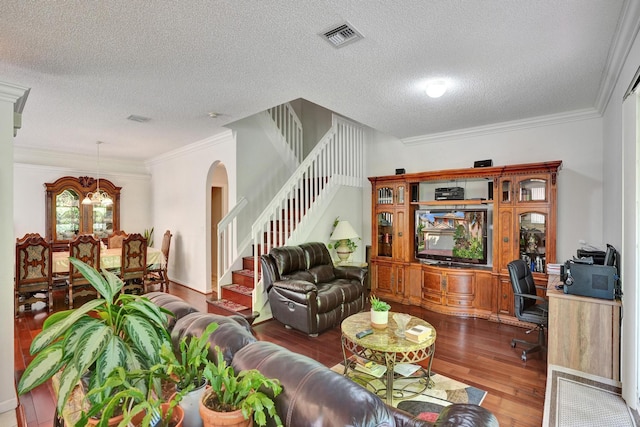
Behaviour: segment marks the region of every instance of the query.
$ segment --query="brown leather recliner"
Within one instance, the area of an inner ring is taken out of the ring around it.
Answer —
[[[325,243],[314,242],[293,246],[285,246],[272,249],[270,253],[261,257],[263,283],[267,292],[273,317],[287,327],[296,329],[313,336],[325,330],[339,325],[344,318],[363,310],[365,299],[365,289],[364,282],[367,273],[367,269],[356,267],[335,267]]]

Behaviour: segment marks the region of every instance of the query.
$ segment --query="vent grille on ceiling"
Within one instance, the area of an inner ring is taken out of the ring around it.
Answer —
[[[333,47],[339,48],[363,38],[362,34],[357,31],[351,24],[345,22],[329,30],[325,31],[321,34]]]
[[[151,119],[147,117],[136,115],[131,115],[127,117],[127,121],[128,120],[141,123],[149,122]]]

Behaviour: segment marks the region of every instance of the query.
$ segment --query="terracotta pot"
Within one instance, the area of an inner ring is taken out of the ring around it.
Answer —
[[[204,400],[206,400],[207,396],[214,392],[207,388],[200,401],[199,406],[200,415],[203,421],[204,427],[249,427],[253,426],[253,418],[245,419],[240,409],[232,412],[217,412],[210,409],[203,404]]]
[[[183,427],[184,411],[180,406],[174,406],[170,420],[171,426],[179,427]],[[140,426],[141,422],[145,415],[145,413],[141,413],[132,418],[131,422],[135,426]],[[161,410],[164,418],[169,407],[169,403],[162,403],[161,406]]]
[[[108,422],[108,427],[113,427],[118,426],[118,424],[122,421],[123,417],[122,415],[118,415],[118,416],[110,418]],[[95,426],[99,423],[99,419],[90,418],[87,423],[87,425],[91,426]]]
[[[383,329],[387,327],[389,311],[377,311],[371,310],[371,324],[373,328],[379,329]]]

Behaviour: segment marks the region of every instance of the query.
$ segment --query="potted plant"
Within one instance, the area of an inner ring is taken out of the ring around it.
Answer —
[[[200,336],[184,337],[180,340],[177,351],[178,355],[170,345],[163,345],[160,355],[167,372],[176,382],[176,388],[177,392],[187,391],[179,403],[185,413],[183,427],[202,427],[202,420],[199,413],[199,402],[205,390],[206,380],[204,376],[204,370],[209,362],[208,357],[210,344],[209,337],[218,327],[218,323],[210,323]]]
[[[165,365],[159,364],[147,369],[128,371],[121,367],[117,367],[108,377],[104,384],[88,391],[87,398],[91,400],[94,395],[107,394],[107,398],[92,406],[88,411],[84,412],[75,426],[82,427],[89,423],[99,427],[116,426],[120,427],[135,426],[170,427],[182,427],[184,414],[178,403],[186,391],[172,394],[169,399],[163,399],[161,385],[163,381],[171,381]],[[115,414],[119,414],[117,421],[113,422]],[[96,416],[100,416],[97,421],[91,422]]]
[[[63,414],[63,409],[76,385],[83,379],[82,384],[90,390],[104,384],[109,376],[116,368],[121,367],[128,371],[147,369],[160,362],[160,353],[163,343],[170,343],[170,337],[166,327],[166,316],[173,313],[157,306],[144,297],[121,293],[123,282],[114,274],[104,269],[101,275],[97,270],[75,258],[70,258],[71,262],[98,292],[98,298],[88,301],[79,308],[54,313],[45,320],[42,331],[33,339],[29,352],[35,356],[24,372],[18,384],[18,394],[24,394],[58,374],[59,381],[56,406],[58,413]],[[100,393],[92,393],[87,405],[93,406],[108,398],[112,391],[108,388],[102,388]]]
[[[370,297],[371,307],[371,321],[372,327],[379,329],[385,329],[388,323],[388,315],[391,308],[389,304],[379,299],[379,298],[372,294]]]
[[[236,375],[233,368],[227,364],[220,349],[216,346],[217,363],[208,363],[204,373],[210,386],[204,393],[200,402],[200,412],[205,427],[228,426],[250,426],[252,419],[259,426],[265,426],[267,420],[266,415],[271,416],[278,426],[283,426],[282,422],[275,410],[275,404],[270,396],[263,391],[270,390],[274,398],[283,390],[277,379],[268,379],[256,369],[246,370]]]

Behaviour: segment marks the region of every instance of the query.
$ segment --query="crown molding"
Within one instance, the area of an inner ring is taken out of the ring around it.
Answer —
[[[605,68],[595,106],[599,112],[604,113],[609,102],[612,96],[626,61],[637,35],[640,30],[640,2],[633,0],[626,0],[623,6],[623,9],[609,53],[607,64]]]
[[[86,175],[92,177],[96,177],[96,170],[85,169],[69,167],[46,165],[39,165],[27,163],[13,163],[14,170],[28,170],[54,172],[62,176],[81,176]],[[152,176],[149,174],[104,171],[100,170],[100,179],[107,179],[114,181],[125,178],[129,180],[150,181]]]
[[[63,170],[86,171],[86,173],[95,174],[97,170],[97,157],[74,153],[60,151],[40,149],[22,146],[18,144],[14,144],[14,165],[30,165],[41,168],[47,168],[53,170]],[[101,175],[106,174],[116,174],[118,175],[129,174],[133,176],[148,175],[148,171],[143,162],[110,158],[101,156],[100,161]]]
[[[170,160],[176,158],[181,157],[189,153],[197,152],[211,147],[212,146],[224,143],[230,140],[235,140],[235,131],[231,130],[225,130],[219,133],[200,141],[195,142],[175,150],[170,151],[157,156],[145,161],[145,165],[147,168]]]
[[[0,101],[9,102],[16,104],[14,110],[16,113],[21,113],[25,103],[30,90],[30,88],[25,87],[18,85],[0,81]]]
[[[417,145],[427,143],[432,143],[464,138],[469,138],[504,132],[509,132],[526,129],[561,124],[576,121],[598,118],[602,117],[601,113],[595,109],[585,109],[570,112],[537,117],[521,120],[499,123],[483,126],[468,128],[452,131],[419,136],[407,138],[400,140],[406,145]]]

